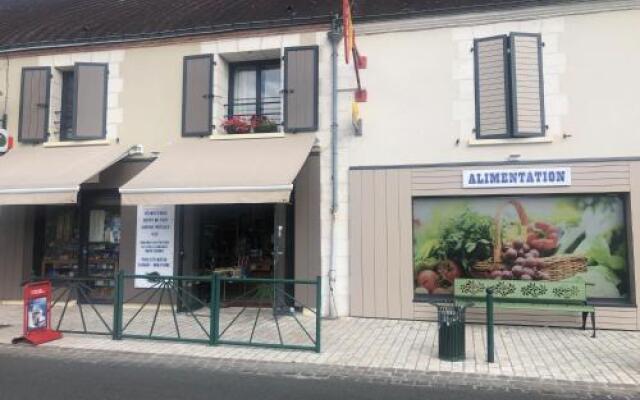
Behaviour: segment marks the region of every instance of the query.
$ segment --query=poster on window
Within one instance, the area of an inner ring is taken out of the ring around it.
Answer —
[[[135,279],[135,288],[148,288],[158,284],[158,281],[153,279],[154,276],[172,276],[174,271],[174,228],[175,206],[138,206],[137,211],[136,257],[135,275],[148,275],[150,279]]]
[[[621,300],[628,298],[629,292],[628,238],[625,220],[625,201],[622,195],[604,194],[600,195],[569,195],[516,197],[440,198],[417,198],[413,200],[414,279],[416,296],[450,295],[453,291],[452,283],[457,277],[504,280],[536,280],[557,281],[581,279],[587,282],[587,296],[594,299]]]

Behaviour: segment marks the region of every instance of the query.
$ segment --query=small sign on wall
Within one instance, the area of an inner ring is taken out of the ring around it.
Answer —
[[[174,236],[175,206],[137,206],[136,262],[135,275],[161,276],[171,276],[174,272]],[[153,287],[157,283],[150,279],[136,279],[134,287],[139,288]]]
[[[571,186],[571,168],[530,168],[526,169],[495,169],[463,170],[463,188],[489,188],[512,187],[537,187],[560,186]]]

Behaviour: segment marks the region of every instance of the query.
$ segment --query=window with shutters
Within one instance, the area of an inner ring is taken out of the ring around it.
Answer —
[[[544,136],[545,132],[542,51],[543,45],[540,34],[518,33],[474,40],[476,119],[475,131],[477,139],[516,138]]]
[[[279,60],[238,63],[230,63],[229,84],[229,92],[226,117],[223,128],[229,133],[243,133],[236,130],[249,130],[255,133],[270,133],[277,132],[282,121],[281,82],[281,69]]]

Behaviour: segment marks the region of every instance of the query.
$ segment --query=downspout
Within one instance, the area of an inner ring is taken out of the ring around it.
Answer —
[[[331,214],[330,241],[330,264],[328,277],[329,279],[329,318],[338,318],[335,302],[336,262],[336,237],[335,233],[336,225],[336,216],[338,209],[338,169],[337,165],[338,157],[338,46],[342,37],[342,29],[339,16],[336,15],[332,20],[331,29],[328,35],[332,49],[332,103],[331,126],[331,171],[332,191]]]

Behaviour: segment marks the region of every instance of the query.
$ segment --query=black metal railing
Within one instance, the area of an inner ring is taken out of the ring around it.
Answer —
[[[251,98],[238,98],[225,105],[226,110],[223,128],[229,133],[270,133],[277,132],[282,123],[282,103],[280,97],[267,97],[259,99]]]

